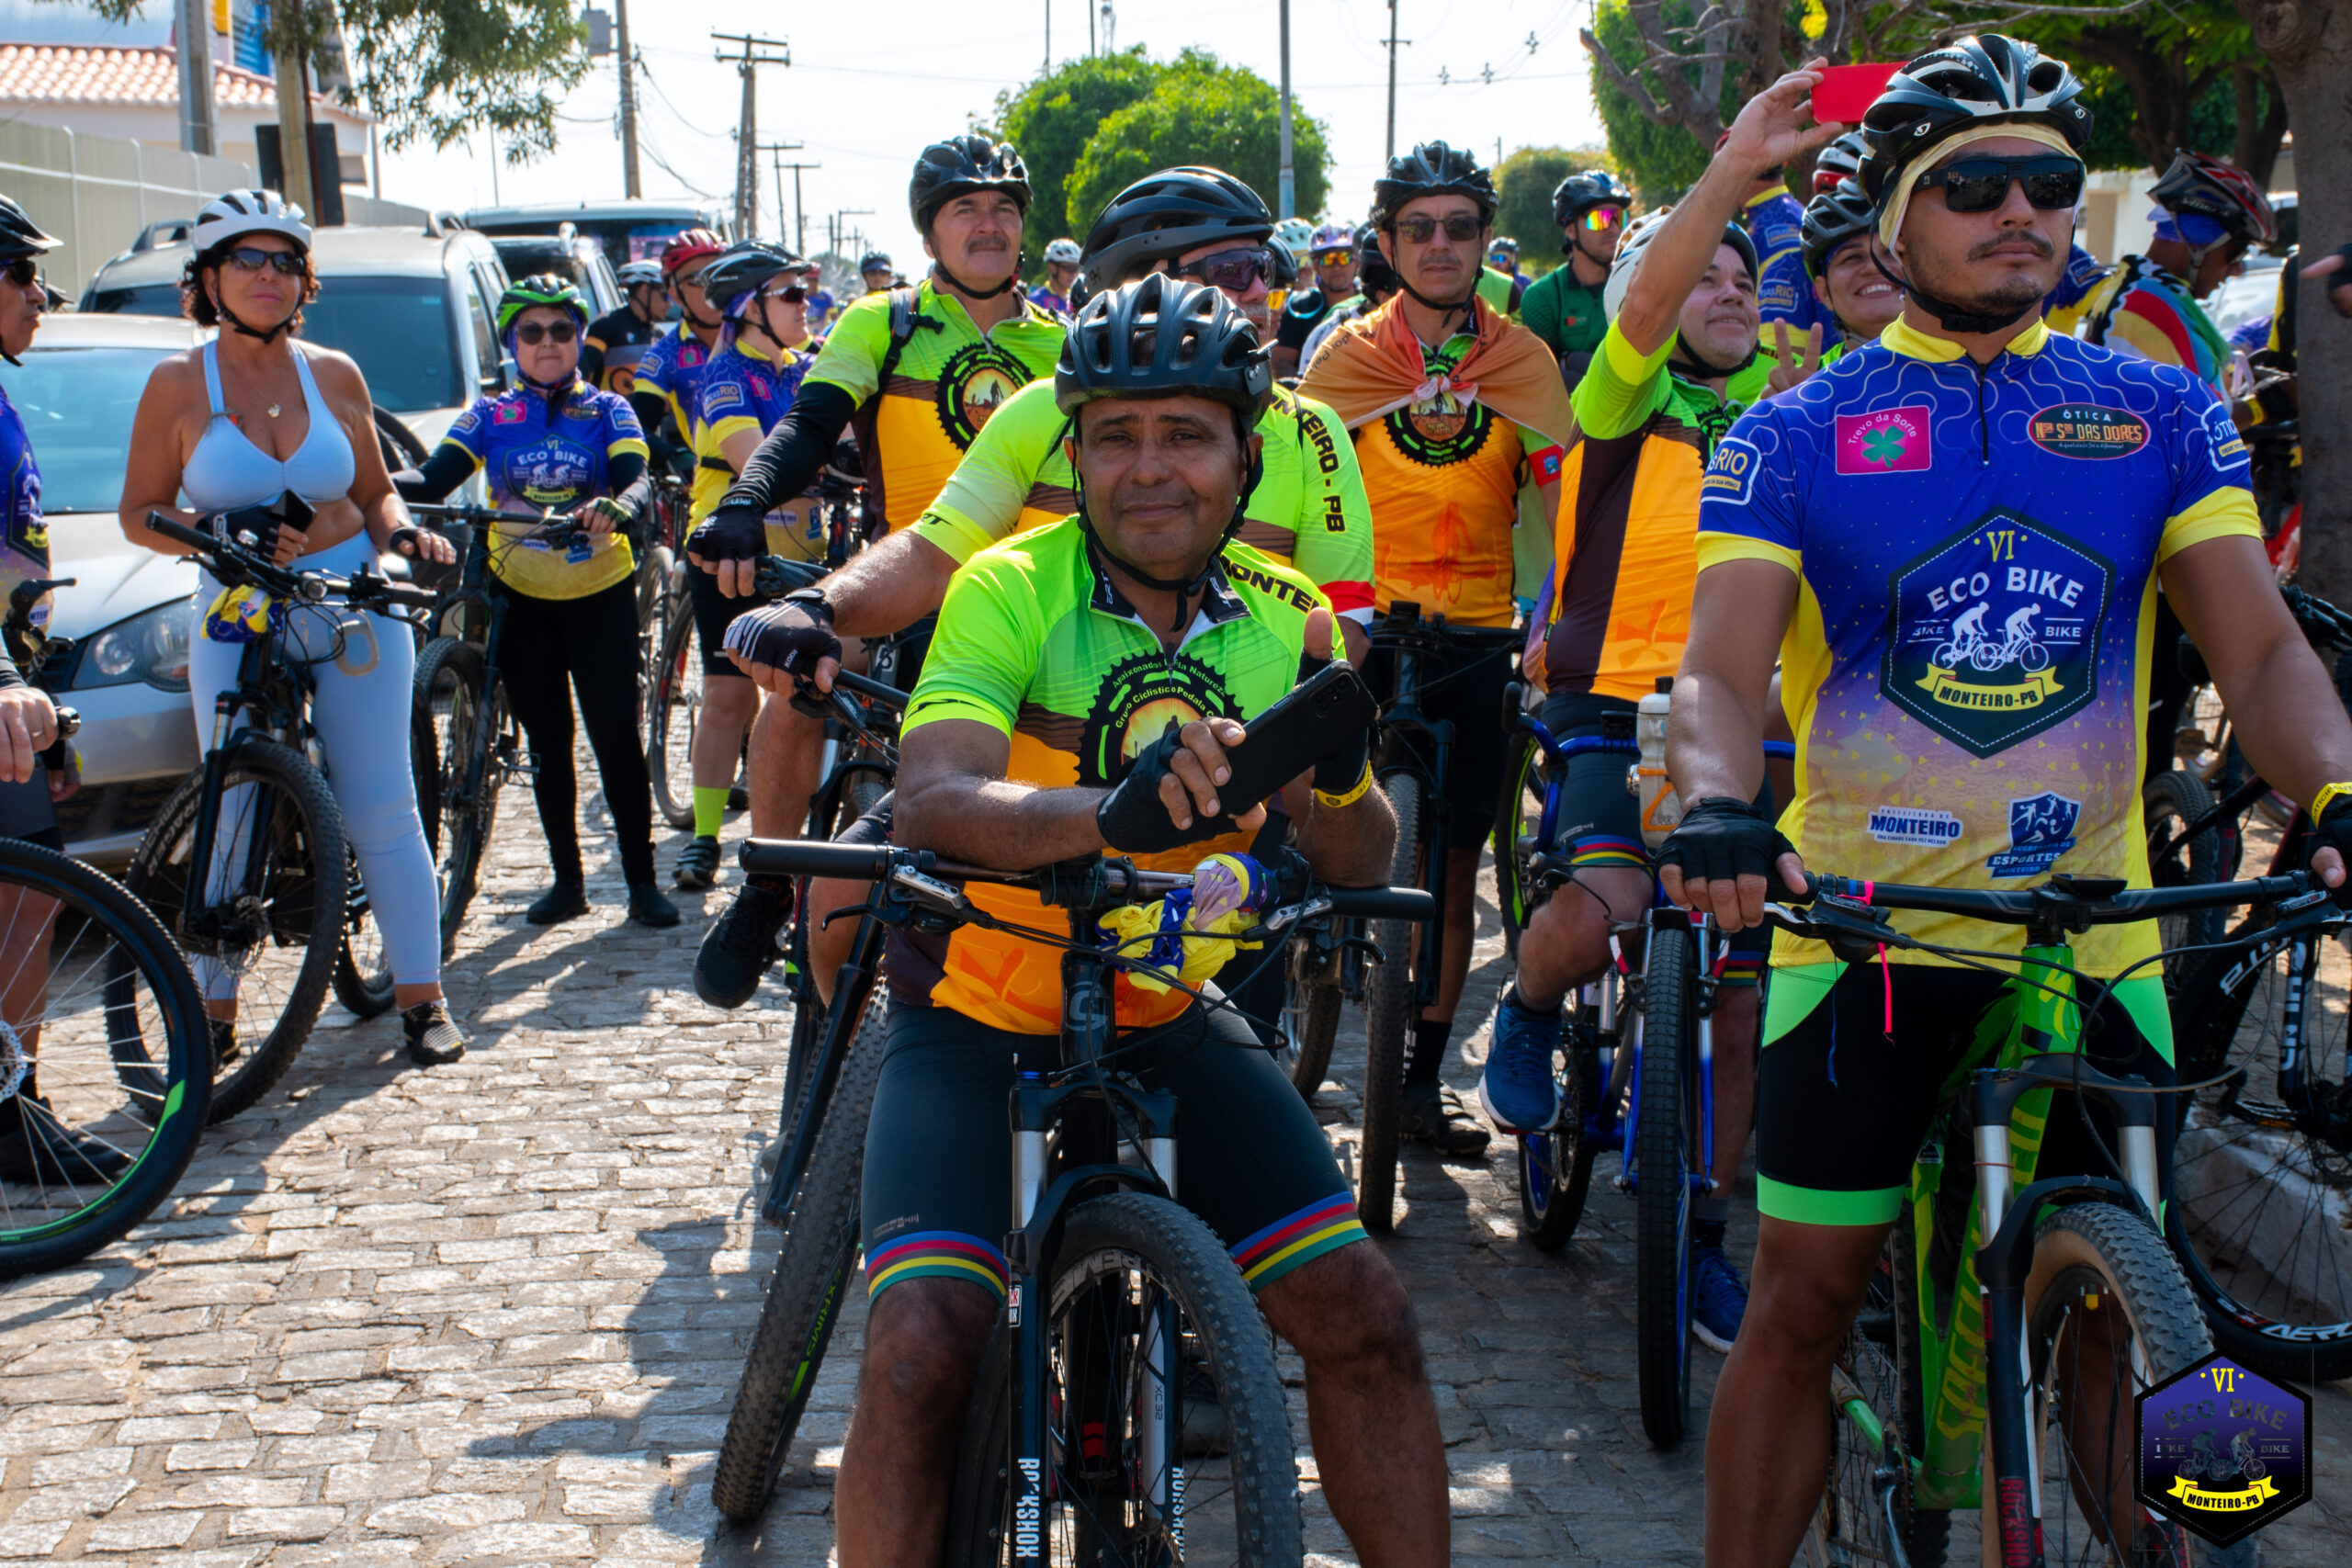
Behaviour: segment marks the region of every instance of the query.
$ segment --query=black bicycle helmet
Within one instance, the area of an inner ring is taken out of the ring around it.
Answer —
[[[10,263],[29,257],[37,257],[60,245],[62,242],[40,230],[17,202],[0,196],[0,263]]]
[[[1816,278],[1824,275],[1830,256],[1849,240],[1874,231],[1878,212],[1852,177],[1839,181],[1835,188],[1815,196],[1804,210],[1801,226],[1801,245],[1809,274]]]
[[[1097,216],[1085,241],[1082,260],[1090,288],[1100,293],[1145,275],[1162,260],[1171,264],[1184,252],[1223,240],[1241,244],[1267,243],[1275,231],[1275,220],[1264,202],[1249,186],[1227,172],[1203,165],[1163,169],[1136,182],[1111,198]]]
[[[1358,264],[1356,278],[1359,292],[1368,295],[1373,289],[1393,294],[1401,288],[1401,280],[1391,265],[1387,263],[1381,246],[1378,231],[1367,222],[1358,233]]]
[[[1841,180],[1853,179],[1859,183],[1861,165],[1869,154],[1869,144],[1860,130],[1842,133],[1821,150],[1815,158],[1813,176],[1815,196],[1833,190]]]
[[[1000,144],[973,132],[932,143],[920,154],[910,180],[909,191],[910,209],[918,231],[927,232],[936,209],[956,196],[980,190],[1001,190],[1011,196],[1024,215],[1032,198],[1024,164],[1012,144]]]
[[[805,272],[808,264],[789,250],[773,243],[752,240],[737,243],[720,254],[700,276],[706,299],[722,314],[731,312],[738,300],[764,286],[781,272]]]
[[[2034,45],[1996,34],[1967,37],[1914,58],[1894,73],[1863,117],[1862,131],[1870,151],[1860,175],[1867,197],[1881,204],[1898,174],[1945,141],[1964,130],[1996,122],[2037,123],[2057,130],[2078,153],[2094,123],[2081,83],[2064,62],[2041,54]]]
[[[1408,152],[1390,158],[1385,175],[1375,181],[1372,220],[1382,231],[1393,230],[1397,210],[1418,197],[1451,193],[1467,196],[1478,205],[1483,221],[1491,221],[1499,201],[1491,177],[1472,154],[1440,141],[1419,144]]]
[[[1250,320],[1216,287],[1152,273],[1091,299],[1066,336],[1054,379],[1057,406],[1070,415],[1083,403],[1108,397],[1155,397],[1189,393],[1227,403],[1251,423],[1270,401],[1272,365]]]
[[[1632,206],[1634,198],[1631,191],[1610,172],[1595,169],[1569,175],[1556,186],[1552,196],[1555,225],[1565,229],[1580,219],[1583,213],[1596,207],[1610,205]]]
[[[876,271],[889,272],[893,270],[892,258],[888,254],[878,251],[870,251],[860,259],[857,269],[862,273]]]

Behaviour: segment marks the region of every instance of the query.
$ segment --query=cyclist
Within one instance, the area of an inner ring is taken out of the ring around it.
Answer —
[[[2263,192],[2245,172],[2218,157],[2182,151],[2150,192],[2157,206],[2154,234],[2144,256],[2127,255],[2085,302],[2080,336],[2117,352],[2185,368],[2222,392],[2232,355],[2228,343],[2199,303],[2235,272],[2247,250],[2278,239],[2277,220]]]
[[[930,145],[918,160],[909,187],[910,210],[934,265],[917,287],[866,295],[845,309],[786,413],[752,455],[723,501],[689,540],[689,554],[729,598],[745,595],[765,536],[760,522],[778,501],[805,491],[854,418],[865,479],[864,500],[869,537],[912,524],[935,497],[979,430],[1012,392],[1050,370],[1066,332],[1063,319],[1029,303],[1018,290],[1017,260],[1030,187],[1017,151],[968,133]],[[751,878],[707,938],[696,968],[696,988],[717,1006],[741,1005],[773,955],[775,935],[790,913],[788,879]],[[752,828],[773,835],[797,831],[814,780],[802,730],[788,725],[789,704],[768,704],[751,738]]]
[[[525,912],[538,926],[570,919],[588,911],[578,836],[573,717],[574,695],[595,757],[627,886],[628,918],[653,928],[675,926],[680,914],[655,885],[650,785],[639,721],[639,653],[633,552],[626,534],[649,504],[648,450],[636,417],[623,396],[593,389],[579,371],[587,301],[570,280],[549,273],[511,283],[498,300],[498,331],[522,381],[514,389],[479,399],[457,420],[422,468],[393,476],[406,500],[438,502],[478,471],[487,471],[492,504],[519,520],[497,528],[489,559],[506,608],[497,673],[532,750],[534,796],[549,853],[551,886]],[[559,513],[582,525],[593,536],[586,547],[559,551],[532,540],[541,520]]]
[[[2021,42],[1991,34],[1928,51],[1899,69],[1865,117],[1881,237],[1907,291],[1903,319],[1796,390],[1751,409],[1719,444],[1704,482],[1692,630],[1675,693],[1668,760],[1687,814],[1660,853],[1667,893],[1738,932],[1759,925],[1769,874],[1790,885],[1804,867],[1912,885],[2016,887],[2053,871],[2146,882],[2137,702],[2151,656],[2146,606],[2158,576],[2197,634],[2254,765],[2316,809],[2321,876],[2337,886],[2351,820],[2352,731],[2324,672],[2285,612],[2262,551],[2242,450],[2225,408],[2194,376],[2049,333],[2038,311],[2065,260],[2091,116],[2072,71]],[[1707,1442],[1706,1560],[1717,1568],[1788,1563],[1821,1497],[1830,1370],[1865,1294],[1942,1085],[1963,1066],[2005,976],[1890,947],[1883,963],[1842,969],[1823,948],[1779,938],[1758,1070],[1760,1228],[1751,1308],[1716,1389]],[[2163,975],[2145,967],[2120,982],[2086,1021],[2102,1068],[2172,1082]],[[1993,622],[2038,603],[2050,661],[2039,671],[1937,668],[1949,622],[1984,603]],[[1759,724],[1777,653],[1800,746],[1797,795],[1779,828],[1749,805],[1760,773]],[[1767,90],[1741,154],[1760,164],[1798,141],[1818,60]],[[2159,951],[2152,924],[2096,928],[2073,941],[2080,970],[2103,982]],[[2018,953],[2023,928],[1896,914],[1899,930],[1961,949]],[[2052,1107],[2041,1162],[2047,1171],[2107,1169],[2067,1108]],[[2158,1116],[2159,1169],[2168,1170],[2172,1118]],[[2145,1561],[2136,1542],[2108,1542],[2120,1561]]]
[[[681,320],[666,333],[659,337],[639,360],[628,396],[659,464],[687,479],[692,473],[691,436],[695,391],[709,356],[716,348],[721,322],[708,312],[700,284],[701,274],[725,247],[707,229],[685,230],[665,246],[661,263],[670,297],[678,306]]]
[[[1815,197],[1807,208],[1801,238],[1815,299],[1830,312],[1838,336],[1819,359],[1822,364],[1831,363],[1842,353],[1873,340],[1902,313],[1902,291],[1888,275],[1875,234],[1876,209],[1858,183],[1849,179]]]
[[[161,361],[150,377],[135,417],[119,516],[127,539],[167,556],[187,553],[144,526],[149,513],[162,511],[195,527],[215,515],[275,506],[290,492],[313,513],[302,527],[280,515],[256,520],[277,562],[346,577],[389,549],[443,565],[456,558],[447,539],[413,525],[384,466],[361,371],[343,354],[296,343],[303,305],[317,296],[311,229],[300,211],[272,191],[233,190],[207,202],[198,212],[181,283],[184,312],[201,326],[222,328],[213,341]],[[447,1009],[440,979],[439,887],[416,804],[409,749],[415,639],[410,626],[386,616],[328,611],[288,617],[288,651],[308,660],[318,688],[311,716],[395,982],[408,1055],[421,1065],[448,1064],[463,1055],[467,1041]],[[209,733],[217,694],[235,685],[240,646],[204,636],[205,608],[222,589],[200,574],[189,647],[189,692],[199,734]],[[234,1058],[235,976],[218,960],[199,955],[195,963],[220,1060]],[[216,853],[226,855],[234,834],[223,834]]]
[[[718,349],[708,361],[696,395],[691,438],[695,459],[689,521],[695,524],[709,516],[762,440],[788,410],[816,355],[787,345],[805,337],[806,263],[775,244],[747,240],[721,254],[702,276],[704,297],[723,320]],[[723,593],[713,573],[696,570],[687,580],[705,680],[692,745],[694,835],[679,852],[673,877],[681,888],[707,888],[717,881],[720,832],[744,739],[761,706],[758,691],[723,654],[729,624],[758,600]],[[828,545],[819,507],[787,503],[763,518],[759,548],[800,559],[821,558]],[[770,830],[789,831],[791,824],[776,822]]]
[[[956,578],[905,723],[897,841],[1011,870],[1113,851],[1165,868],[1245,845],[1261,810],[1225,815],[1211,780],[1247,721],[1289,690],[1303,663],[1339,653],[1329,615],[1306,578],[1232,540],[1272,367],[1247,318],[1215,288],[1156,275],[1089,300],[1055,381],[1076,426],[1081,494],[1076,515],[983,552]],[[837,1486],[838,1548],[845,1568],[937,1559],[964,1403],[1002,1298],[1012,1139],[1001,1107],[1020,1066],[1049,1066],[1060,1021],[1060,957],[1050,946],[965,926],[944,942],[893,932],[889,1036],[871,1117],[862,1193],[872,1296],[858,1400]],[[1139,990],[1117,981],[1122,1064],[1194,1107],[1179,1129],[1180,1196],[1231,1249],[1271,1326],[1301,1352],[1324,1496],[1366,1563],[1440,1563],[1447,1551],[1445,1461],[1409,1297],[1354,1218],[1348,1185],[1312,1112],[1236,1017]],[[1303,854],[1334,881],[1375,881],[1385,874],[1395,822],[1358,746],[1291,785]],[[1023,926],[1056,924],[1035,894],[972,883],[967,896]]]
[[[623,265],[616,276],[624,291],[624,305],[590,324],[580,357],[579,374],[591,387],[628,398],[632,389],[637,367],[656,338],[669,302],[659,262],[640,259]]]
[[[1292,290],[1284,303],[1276,333],[1272,357],[1278,376],[1295,376],[1305,362],[1303,347],[1315,328],[1355,291],[1360,253],[1357,235],[1344,225],[1328,222],[1316,229],[1308,244],[1308,257],[1317,277],[1313,288]]]
[[[1064,236],[1048,243],[1043,255],[1048,279],[1031,289],[1028,296],[1032,303],[1058,314],[1067,315],[1071,312],[1070,292],[1079,274],[1082,253],[1074,240]]]
[[[1527,287],[1521,302],[1521,319],[1568,368],[1571,384],[1579,376],[1608,327],[1600,298],[1633,203],[1632,194],[1610,172],[1595,169],[1569,175],[1554,190],[1554,217],[1562,232],[1564,263]]]
[[[1368,222],[1360,228],[1357,234],[1357,294],[1335,306],[1308,335],[1298,360],[1302,367],[1309,366],[1331,333],[1343,322],[1368,315],[1400,291],[1398,277],[1382,253],[1377,231]]]
[[[2075,334],[2092,294],[2114,269],[2099,260],[2078,242],[2071,243],[2067,264],[2057,286],[2044,300],[2043,320],[2050,331],[2069,335]],[[2081,214],[2078,209],[2075,225],[2078,232],[2081,227]]]
[[[1813,166],[1811,195],[1815,197],[1835,190],[1841,182],[1848,179],[1859,181],[1861,166],[1868,152],[1867,142],[1860,130],[1841,133],[1822,148],[1815,156]]]
[[[860,259],[859,267],[862,280],[867,293],[885,292],[895,287],[903,287],[903,280],[898,277],[890,255],[878,251],[870,251]]]
[[[1544,721],[1556,737],[1597,735],[1677,670],[1687,637],[1702,471],[1713,446],[1740,408],[1726,386],[1757,348],[1757,258],[1738,205],[1769,107],[1759,98],[1741,116],[1702,181],[1678,208],[1640,220],[1626,236],[1606,290],[1611,323],[1573,397],[1582,436],[1570,450],[1561,481],[1575,503],[1561,508],[1543,651]],[[1559,1115],[1553,1072],[1567,991],[1598,978],[1610,963],[1612,928],[1644,918],[1656,892],[1637,803],[1625,790],[1623,760],[1597,754],[1570,759],[1561,784],[1559,852],[1573,869],[1573,880],[1536,910],[1521,940],[1515,985],[1500,998],[1480,1096],[1490,1121],[1512,1134],[1547,1129]],[[1745,1311],[1745,1290],[1722,1245],[1750,1117],[1762,943],[1752,939],[1729,953],[1715,1010],[1713,1190],[1694,1200],[1693,1334],[1713,1349],[1728,1350]]]
[[[1561,446],[1574,436],[1573,416],[1554,354],[1529,330],[1507,321],[1477,290],[1497,197],[1490,176],[1470,153],[1435,141],[1394,157],[1374,187],[1373,216],[1403,291],[1374,312],[1334,329],[1301,384],[1301,393],[1336,408],[1353,437],[1378,527],[1373,593],[1382,611],[1399,599],[1444,615],[1449,628],[1510,628],[1515,621],[1513,538],[1521,484],[1532,476],[1547,525],[1558,512]],[[1408,1053],[1402,1132],[1452,1154],[1476,1153],[1488,1138],[1441,1089],[1439,1076],[1475,940],[1478,847],[1494,824],[1507,746],[1501,696],[1512,672],[1499,638],[1458,640],[1451,669],[1423,688],[1423,711],[1455,728],[1442,815],[1450,848],[1437,998],[1419,1022]],[[1375,654],[1367,671],[1376,689],[1394,680],[1388,660]]]
[[[1756,277],[1758,308],[1765,324],[1784,321],[1792,338],[1819,325],[1825,333],[1835,330],[1825,308],[1815,299],[1804,265],[1801,235],[1804,209],[1790,193],[1780,166],[1762,170],[1752,178],[1742,209],[1741,220],[1759,259]],[[1728,130],[1715,143],[1718,152],[1728,142]]]
[[[1515,298],[1523,299],[1524,291],[1534,281],[1519,269],[1519,243],[1510,236],[1497,236],[1490,245],[1487,259],[1488,266],[1511,277]]]

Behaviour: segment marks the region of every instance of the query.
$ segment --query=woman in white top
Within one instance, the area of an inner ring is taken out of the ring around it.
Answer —
[[[159,510],[199,527],[200,518],[299,496],[312,513],[307,525],[276,524],[270,549],[277,562],[346,576],[387,549],[445,564],[455,558],[447,539],[413,525],[390,481],[372,424],[370,396],[359,369],[346,355],[297,341],[302,306],[318,293],[304,215],[271,191],[231,191],[200,211],[181,289],[187,315],[219,331],[215,341],[163,361],[153,373],[137,412],[119,518],[128,539],[165,555],[187,551],[145,528],[147,514]],[[407,626],[374,615],[348,615],[288,633],[312,664],[318,690],[311,715],[395,983],[410,1057],[426,1065],[462,1056],[466,1037],[449,1017],[441,987],[437,883],[417,808],[408,752],[414,646]],[[234,686],[240,648],[203,636],[202,611],[219,587],[206,575],[199,589],[191,641],[190,695],[200,734],[209,734],[216,695]],[[223,1057],[234,1055],[235,977],[215,960],[197,964]]]

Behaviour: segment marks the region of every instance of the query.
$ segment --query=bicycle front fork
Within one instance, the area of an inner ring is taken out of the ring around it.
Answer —
[[[1714,1058],[1713,1015],[1718,990],[1717,969],[1725,943],[1711,915],[1668,908],[1652,911],[1652,929],[1664,920],[1688,925],[1693,947],[1692,1004],[1696,1015],[1695,1045],[1699,1154],[1689,1179],[1693,1198],[1708,1197],[1714,1190]],[[1640,1174],[1634,1163],[1633,1129],[1639,1125],[1641,1083],[1640,1055],[1648,1045],[1645,1013],[1637,1012],[1625,1089],[1625,1111],[1621,1122],[1625,1156],[1614,1185],[1627,1192],[1638,1190]],[[1677,983],[1677,977],[1653,975],[1650,965],[1658,943],[1645,943],[1642,985],[1645,994],[1653,983]],[[1682,1042],[1665,1043],[1670,1048],[1682,1049]]]

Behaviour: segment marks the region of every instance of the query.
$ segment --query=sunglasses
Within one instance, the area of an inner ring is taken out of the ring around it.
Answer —
[[[806,302],[808,296],[806,288],[799,285],[791,285],[779,289],[763,290],[762,299],[793,304],[801,304]]]
[[[302,255],[297,251],[268,251],[254,247],[238,247],[227,252],[226,259],[235,271],[247,274],[257,274],[266,265],[281,276],[288,276],[299,275],[302,268]]]
[[[1620,207],[1598,207],[1586,210],[1581,216],[1581,225],[1586,231],[1596,232],[1622,225],[1625,210]]]
[[[1272,280],[1274,269],[1271,253],[1261,246],[1216,252],[1177,268],[1178,275],[1194,276],[1222,290],[1244,292],[1259,280]]]
[[[1980,213],[1994,210],[2006,201],[2012,183],[2021,184],[2030,206],[2043,211],[2072,209],[2080,198],[2085,184],[2084,164],[2062,154],[2024,158],[1965,158],[1927,175],[1918,181],[1918,188],[1939,186],[1944,190],[1947,209],[1957,213]]]
[[[548,339],[559,344],[570,344],[580,334],[576,322],[567,320],[556,323],[528,322],[520,323],[513,329],[516,339],[520,344],[535,346]]]
[[[1317,267],[1341,266],[1353,264],[1357,258],[1354,250],[1344,248],[1316,253],[1312,259]]]
[[[1442,226],[1447,238],[1454,243],[1476,240],[1486,228],[1486,220],[1476,214],[1453,213],[1442,220]],[[1441,226],[1441,220],[1424,215],[1397,220],[1395,231],[1405,242],[1418,245],[1430,243]]]
[[[8,280],[21,289],[30,289],[36,288],[40,278],[38,264],[32,258],[19,258],[7,264],[6,274]]]

